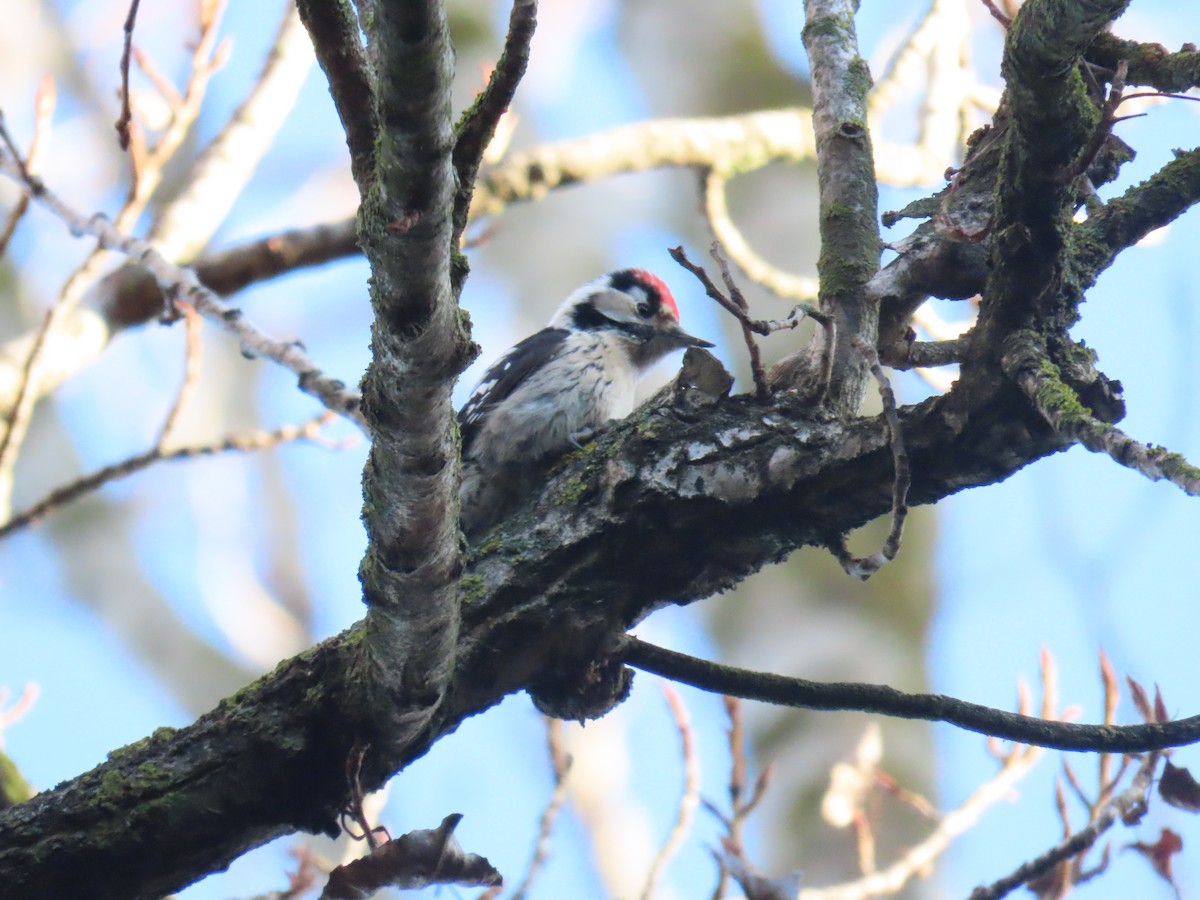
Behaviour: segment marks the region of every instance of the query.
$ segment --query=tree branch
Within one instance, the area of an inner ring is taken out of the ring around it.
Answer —
[[[298,0],[297,7],[300,17],[312,40],[317,59],[328,81],[332,97],[345,133],[354,180],[363,194],[373,187],[375,142],[379,132],[379,119],[377,114],[375,77],[364,53],[358,19],[348,0]]]
[[[878,340],[879,305],[865,290],[868,281],[878,270],[882,245],[878,231],[876,178],[870,134],[867,124],[867,97],[871,79],[867,64],[858,54],[854,15],[857,5],[849,0],[805,0],[806,22],[803,38],[812,67],[820,220],[821,251],[817,266],[820,279],[819,303],[823,311],[835,317],[837,328],[832,380],[825,398],[835,413],[855,415],[865,393],[868,378],[866,362],[851,342],[856,337],[873,347]],[[824,335],[818,333],[802,353],[809,363],[794,370],[798,376],[807,376],[824,350]]]
[[[457,506],[458,445],[450,396],[454,381],[476,353],[451,286],[455,176],[452,160],[454,137],[450,116],[453,55],[444,5],[436,0],[378,5],[367,32],[369,50],[376,63],[378,120],[386,125],[378,136],[371,189],[364,192],[359,214],[361,243],[371,266],[372,360],[362,381],[363,409],[373,439],[363,479],[367,551],[359,572],[368,611],[360,675],[368,717],[361,724],[376,756],[366,764],[393,771],[406,748],[427,729],[453,671],[459,623],[457,579],[462,567]]]
[[[823,421],[786,399],[768,407],[737,396],[697,417],[651,407],[603,433],[590,449],[567,460],[543,490],[475,552],[461,580],[468,595],[451,692],[423,727],[394,731],[396,739],[366,759],[363,788],[370,791],[460,724],[516,691],[568,690],[589,672],[601,646],[659,607],[709,596],[801,545],[819,545],[831,529],[847,531],[888,510],[893,474],[885,424],[877,418]],[[344,763],[359,736],[392,726],[390,709],[421,709],[435,698],[423,679],[384,694],[365,688],[363,667],[385,665],[383,651],[370,650],[363,624],[289,661],[183,730],[166,731],[112,754],[108,763],[0,815],[0,881],[16,896],[158,897],[228,863],[247,849],[291,830],[330,831],[345,797]],[[947,396],[899,411],[914,472],[910,503],[929,503],[973,485],[998,482],[1025,463],[1066,446],[1014,388],[960,420]],[[99,895],[92,872],[109,873]],[[738,534],[738,540],[712,544],[713,535]],[[427,596],[416,590],[405,596],[416,606]]]
[[[887,686],[856,683],[823,683],[727,666],[674,652],[628,636],[616,652],[627,664],[706,691],[792,707],[820,710],[851,710],[911,719],[946,722],[966,730],[1034,746],[1073,751],[1133,753],[1184,745],[1200,740],[1200,715],[1170,722],[1123,726],[1076,724],[1017,714],[936,694],[910,694]]]
[[[503,51],[492,72],[487,85],[460,121],[454,153],[454,163],[458,177],[458,191],[455,198],[454,235],[456,244],[466,226],[476,179],[483,154],[495,133],[497,124],[510,105],[529,61],[529,48],[536,26],[537,0],[514,0]]]

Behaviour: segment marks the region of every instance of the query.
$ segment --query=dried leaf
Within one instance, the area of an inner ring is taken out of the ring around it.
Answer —
[[[1143,720],[1149,723],[1155,721],[1155,716],[1147,693],[1143,687],[1131,677],[1127,677],[1127,681],[1130,687],[1131,693],[1131,697]]]
[[[1138,842],[1127,845],[1126,849],[1133,849],[1142,854],[1152,866],[1159,876],[1174,887],[1176,887],[1173,877],[1172,866],[1172,860],[1174,855],[1182,850],[1183,844],[1181,837],[1171,829],[1163,828],[1157,841],[1153,844]]]
[[[1168,722],[1170,718],[1167,712],[1165,704],[1160,687],[1156,683],[1155,702],[1155,714],[1157,722]]]
[[[1200,785],[1185,767],[1177,767],[1167,760],[1159,784],[1159,794],[1168,804],[1193,813],[1200,812]]]
[[[484,857],[464,852],[452,833],[463,816],[452,813],[444,819],[438,828],[410,832],[378,846],[367,856],[333,869],[320,900],[363,900],[386,886],[414,889],[436,884],[450,883],[474,886],[501,884],[501,875]]]

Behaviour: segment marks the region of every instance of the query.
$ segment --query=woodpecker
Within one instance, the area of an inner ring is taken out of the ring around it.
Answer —
[[[711,343],[689,335],[680,327],[678,306],[664,281],[642,269],[624,269],[603,276],[574,290],[558,308],[547,327],[516,344],[487,371],[458,415],[463,457],[460,503],[463,528],[469,539],[493,525],[536,486],[550,463],[573,447],[578,448],[609,421],[627,416],[633,410],[637,380],[651,365],[673,351],[691,346],[712,347]]]

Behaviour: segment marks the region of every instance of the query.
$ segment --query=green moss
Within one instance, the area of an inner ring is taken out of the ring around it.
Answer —
[[[816,38],[827,36],[847,40],[853,37],[851,27],[840,18],[835,16],[824,16],[807,23],[803,30],[802,37],[806,46]]]
[[[865,99],[873,83],[869,68],[865,60],[856,56],[851,62],[848,69],[847,85],[854,96]],[[866,131],[866,122],[860,123]]]
[[[553,503],[558,506],[579,504],[588,493],[588,484],[587,471],[565,483],[562,489],[554,498]]]
[[[487,596],[486,583],[480,575],[468,575],[460,578],[460,589],[463,605],[468,606],[477,604],[483,601]]]
[[[1178,453],[1168,452],[1161,457],[1159,463],[1166,477],[1175,482],[1184,481],[1190,481],[1200,483],[1200,468],[1189,463],[1185,457]]]
[[[174,777],[170,770],[163,766],[148,762],[139,766],[133,779],[139,789],[163,790],[171,786],[174,781]]]
[[[1048,360],[1043,360],[1038,367],[1038,374],[1040,378],[1036,399],[1039,408],[1054,416],[1060,429],[1070,431],[1072,427],[1088,423],[1093,419],[1093,411],[1083,404],[1074,390],[1062,381],[1060,369]]]

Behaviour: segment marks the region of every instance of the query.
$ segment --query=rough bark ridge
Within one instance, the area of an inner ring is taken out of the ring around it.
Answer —
[[[7,897],[157,897],[225,866],[244,850],[292,830],[333,831],[346,796],[345,761],[355,745],[371,744],[362,786],[373,789],[471,716],[523,688],[554,709],[581,695],[594,710],[617,696],[623,680],[603,655],[609,640],[657,608],[707,597],[804,545],[821,544],[888,510],[893,466],[882,420],[820,415],[783,396],[768,406],[737,397],[709,409],[647,408],[562,463],[543,492],[464,560],[457,537],[449,386],[471,352],[454,299],[453,210],[464,189],[455,183],[448,101],[451,53],[440,3],[412,4],[371,3],[367,55],[329,35],[315,41],[344,119],[363,199],[361,244],[373,263],[374,362],[364,381],[365,407],[376,439],[364,481],[370,547],[361,572],[369,615],[354,628],[283,664],[185,729],[161,731],[120,751],[96,769],[0,814],[0,882]],[[1200,199],[1200,153],[1187,153],[1080,225],[1071,223],[1077,187],[1060,173],[1074,165],[1098,124],[1097,105],[1077,73],[1084,51],[1121,55],[1126,48],[1103,31],[1125,4],[1092,0],[1028,0],[1008,38],[1004,119],[981,141],[951,190],[928,207],[934,219],[900,259],[866,279],[864,291],[881,308],[899,355],[907,344],[903,313],[916,293],[960,297],[984,291],[979,324],[964,345],[961,382],[950,394],[900,411],[913,472],[911,502],[930,504],[962,489],[993,483],[1072,442],[1062,423],[1084,405],[1089,421],[1114,422],[1123,414],[1118,391],[1066,333],[1085,290],[1121,250]],[[307,6],[344,24],[356,22],[347,2],[308,0]],[[354,118],[364,82],[375,92],[377,125]],[[961,224],[981,196],[988,200],[983,230]],[[1038,374],[1039,396],[1021,391],[1031,369]]]

